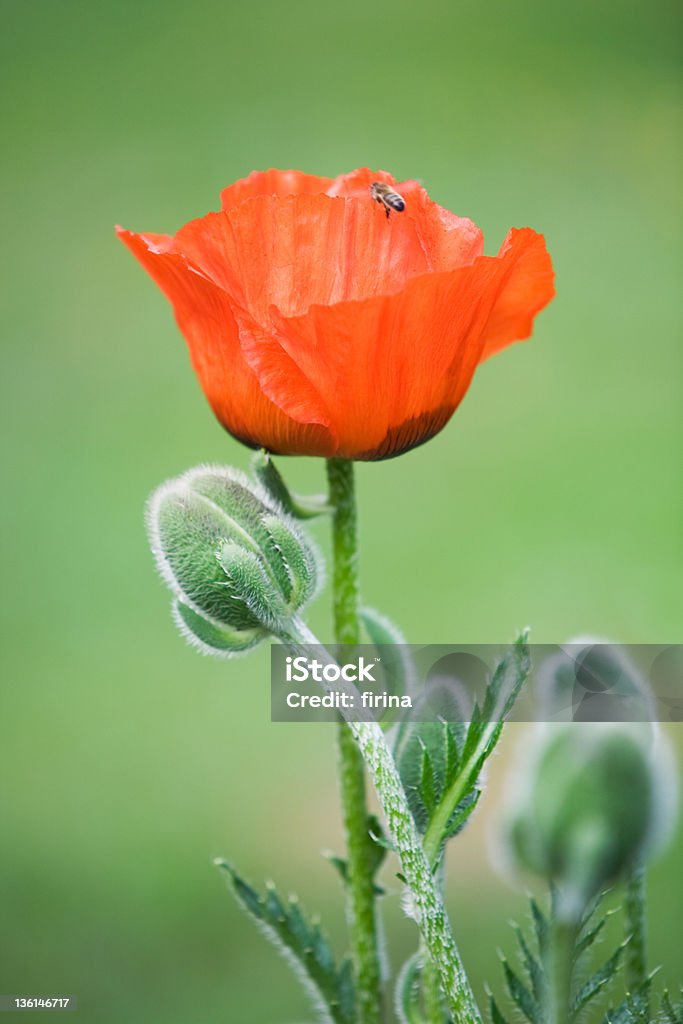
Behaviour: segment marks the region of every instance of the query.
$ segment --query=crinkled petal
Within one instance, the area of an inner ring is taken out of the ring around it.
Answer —
[[[223,210],[229,210],[248,199],[261,195],[283,196],[326,192],[334,179],[308,174],[294,170],[270,169],[266,171],[254,171],[221,191],[221,205]]]
[[[272,380],[285,380],[292,359],[322,395],[328,396],[333,430],[339,440],[337,454],[348,458],[375,459],[398,454],[423,442],[443,428],[466,392],[483,352],[486,332],[500,300],[505,303],[508,287],[524,265],[532,239],[518,232],[500,257],[481,257],[470,266],[439,274],[427,274],[411,279],[399,294],[326,306],[314,306],[303,316],[287,317],[271,310],[275,332],[269,342],[266,362]],[[259,357],[263,340],[240,333],[246,358],[260,376]]]
[[[526,339],[532,334],[534,316],[547,305],[555,295],[554,274],[551,258],[546,249],[544,236],[528,228],[511,230],[501,246],[499,257],[504,259],[511,253],[514,257],[510,264],[510,271],[493,308],[485,332],[482,359],[487,358],[515,341]]]
[[[404,212],[392,214],[389,219],[409,219],[413,221],[425,255],[429,270],[437,272],[469,264],[482,254],[484,244],[482,231],[470,219],[460,217],[431,200],[421,183],[414,180],[399,182],[388,172],[362,168],[336,178],[327,193],[331,195],[357,199],[367,202],[372,184],[376,182],[387,184],[397,191],[407,202]]]
[[[335,443],[327,426],[328,418],[325,410],[319,403],[299,401],[296,418],[289,415],[266,395],[256,376],[242,355],[238,328],[228,296],[187,261],[186,257],[173,251],[173,239],[169,236],[136,234],[118,228],[119,236],[159,286],[173,306],[177,322],[188,343],[192,363],[203,390],[218,419],[231,434],[250,446],[263,446],[274,452],[286,454],[316,454],[324,456],[332,453]],[[299,395],[303,394],[301,370],[293,366],[290,385]]]
[[[424,273],[444,271],[471,264],[483,251],[482,233],[471,221],[460,218],[432,202],[418,182],[404,182],[399,186],[407,198],[407,211],[386,218],[384,211],[370,196],[369,182],[381,173],[364,170],[337,180],[333,187],[345,193],[332,197],[318,191],[294,195],[256,194],[220,212],[208,214],[185,225],[175,236],[175,250],[224,290],[262,326],[268,326],[268,308],[274,304],[286,315],[300,315],[315,304],[327,305],[398,292],[410,278]]]
[[[294,359],[309,379],[315,380],[321,394],[334,396],[332,427],[339,439],[339,456],[369,459],[397,454],[426,440],[443,427],[465,393],[480,357],[482,333],[491,307],[496,268],[487,264],[439,274],[426,274],[411,280],[400,294],[328,306],[313,306],[307,315],[277,321],[280,356],[274,347],[269,354],[270,366],[288,356]],[[241,338],[246,353],[249,345]]]
[[[269,308],[274,304],[287,315],[301,315],[314,304],[331,304],[398,292],[410,278],[434,269],[412,218],[386,218],[369,196],[360,201],[315,194],[283,197],[261,196],[247,201],[228,212],[214,213],[185,225],[176,236],[176,246],[194,266],[230,294],[264,328],[269,324]]]

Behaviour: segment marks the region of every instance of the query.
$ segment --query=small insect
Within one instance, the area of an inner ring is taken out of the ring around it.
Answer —
[[[378,182],[373,182],[370,187],[370,193],[372,198],[383,206],[388,220],[391,212],[401,212],[405,210],[406,203],[403,197],[386,184]]]

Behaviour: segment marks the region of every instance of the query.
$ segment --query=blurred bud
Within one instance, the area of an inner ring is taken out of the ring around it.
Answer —
[[[671,795],[676,786],[671,764],[661,736],[656,746],[646,739],[640,724],[606,723],[577,723],[549,726],[537,734],[537,741],[523,775],[516,780],[515,804],[508,830],[510,850],[517,866],[539,874],[558,886],[559,914],[569,920],[577,920],[591,899],[650,853],[662,835],[662,817],[673,814]]]
[[[559,653],[541,663],[537,677],[542,720],[599,721],[626,721],[650,723],[657,719],[654,701],[645,678],[620,645],[604,640],[588,637],[578,637],[567,642]],[[651,727],[644,727],[643,734],[652,733]]]
[[[292,618],[316,592],[320,575],[316,551],[297,525],[264,490],[234,469],[218,467],[198,467],[163,484],[150,498],[147,519],[149,539],[159,571],[174,594],[174,619],[185,637],[205,653],[229,655],[250,649],[269,635],[285,636]]]

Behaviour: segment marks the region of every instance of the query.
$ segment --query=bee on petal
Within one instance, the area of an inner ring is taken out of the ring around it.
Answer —
[[[370,187],[370,193],[372,198],[384,207],[387,219],[389,218],[391,212],[404,212],[406,204],[404,198],[388,185],[378,182],[373,182]]]

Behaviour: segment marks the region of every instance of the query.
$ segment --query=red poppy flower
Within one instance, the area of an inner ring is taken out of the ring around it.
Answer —
[[[279,453],[371,460],[394,456],[428,440],[444,427],[463,397],[480,362],[512,342],[530,336],[534,317],[554,296],[552,265],[542,236],[527,228],[510,231],[496,257],[483,256],[483,235],[474,223],[436,205],[416,180],[397,184],[389,174],[362,169],[332,180],[293,171],[255,172],[222,191],[222,210],[188,223],[175,235],[118,233],[171,302],[200,383],[220,423],[245,444]],[[369,192],[373,181],[391,185],[405,199],[405,209],[388,217]]]

